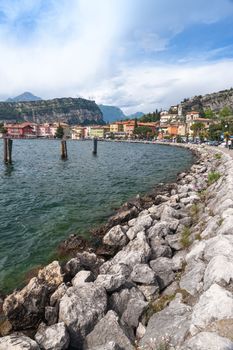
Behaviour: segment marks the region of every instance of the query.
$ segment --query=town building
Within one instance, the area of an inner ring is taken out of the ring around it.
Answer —
[[[31,123],[25,122],[24,123],[18,124],[6,124],[5,127],[7,130],[7,136],[14,138],[29,138],[34,137],[36,136],[32,126]]]

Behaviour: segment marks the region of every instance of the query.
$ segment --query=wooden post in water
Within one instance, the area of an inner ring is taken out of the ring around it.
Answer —
[[[7,163],[8,159],[7,149],[8,147],[7,148],[8,144],[8,139],[6,138],[3,139],[4,143],[4,162]]]
[[[13,142],[12,140],[8,138],[4,138],[3,141],[4,139],[4,162],[7,164],[11,164],[12,162],[12,146]]]
[[[61,159],[66,160],[67,158],[67,149],[66,140],[61,140]]]
[[[93,154],[96,155],[97,153],[97,143],[98,141],[96,137],[93,139]]]
[[[12,162],[12,148],[13,140],[12,139],[8,139],[8,164],[11,164]]]

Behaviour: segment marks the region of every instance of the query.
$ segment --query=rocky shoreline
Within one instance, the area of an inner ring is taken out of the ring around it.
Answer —
[[[198,155],[198,159],[189,172],[180,174],[176,183],[158,188],[151,194],[142,199],[138,198],[128,203],[104,226],[94,233],[94,238],[90,245],[82,244],[74,235],[60,247],[62,252],[73,252],[74,256],[66,263],[62,265],[56,260],[41,270],[21,291],[16,291],[4,299],[2,307],[5,316],[0,325],[0,350],[12,349],[53,350],[73,349],[96,350],[126,350],[130,349],[147,350],[175,349],[188,350],[233,350],[233,162],[232,158],[218,150],[200,146],[188,145],[190,149]],[[78,245],[83,248],[75,254]]]

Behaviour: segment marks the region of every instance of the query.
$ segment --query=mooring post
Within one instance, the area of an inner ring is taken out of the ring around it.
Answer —
[[[8,145],[8,141],[7,140],[9,139],[5,138],[3,139],[4,143],[4,162],[7,163],[8,157],[7,151]]]
[[[8,139],[8,164],[11,164],[12,162],[12,148],[13,140],[12,139]]]
[[[93,154],[96,155],[97,153],[97,145],[98,139],[95,137],[93,140]]]
[[[66,140],[61,140],[61,157],[63,160],[67,159],[67,149]]]

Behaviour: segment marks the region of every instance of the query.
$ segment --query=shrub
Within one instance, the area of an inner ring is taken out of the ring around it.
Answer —
[[[217,153],[214,155],[215,159],[219,159],[217,160],[221,159],[222,155],[221,153]]]
[[[219,172],[211,172],[209,173],[208,174],[208,185],[210,185],[217,181],[221,176]]]
[[[191,242],[190,239],[190,235],[191,233],[189,228],[187,227],[186,226],[181,234],[181,239],[180,241],[181,243],[184,248],[190,246]]]

